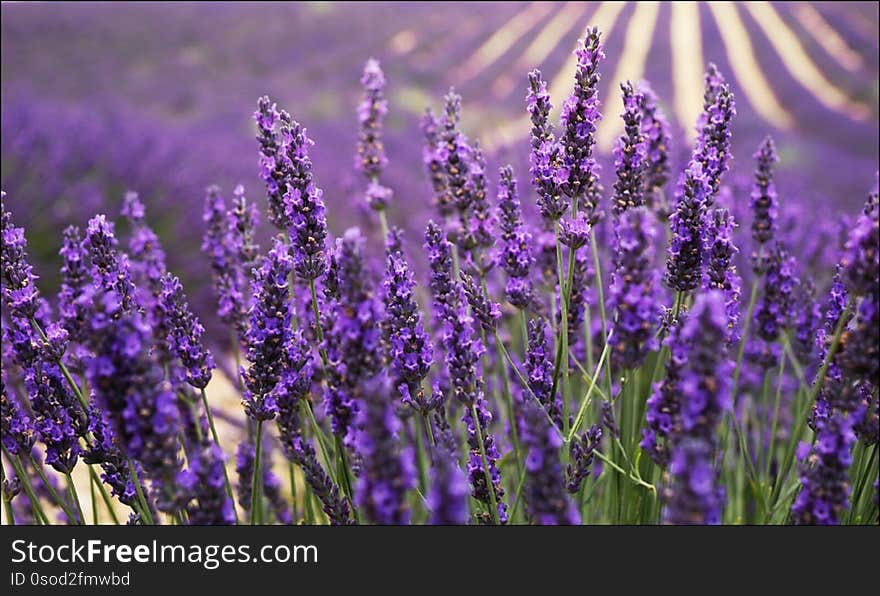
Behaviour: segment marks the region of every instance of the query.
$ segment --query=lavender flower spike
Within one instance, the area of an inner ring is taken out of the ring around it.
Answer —
[[[21,318],[27,321],[36,314],[39,304],[39,294],[35,283],[37,278],[34,274],[32,266],[28,263],[26,249],[27,244],[24,234],[24,229],[13,225],[11,213],[6,210],[5,204],[0,204],[0,212],[2,212],[2,243],[0,251],[0,282],[2,282],[2,296],[11,316]]]
[[[719,290],[724,293],[729,333],[728,342],[732,344],[739,342],[739,334],[738,327],[740,308],[741,280],[733,260],[738,250],[733,240],[733,231],[736,227],[736,223],[732,215],[726,209],[718,208],[711,212],[707,226],[706,267],[702,285],[705,290]]]
[[[211,378],[211,372],[214,367],[213,357],[203,344],[202,338],[204,328],[197,317],[191,312],[181,284],[178,278],[169,273],[160,280],[162,289],[158,305],[162,318],[161,324],[164,329],[170,353],[180,360],[185,369],[187,383],[198,389],[204,389]]]
[[[468,489],[467,481],[457,462],[456,444],[451,431],[447,425],[444,429],[435,424],[434,429],[437,445],[432,451],[431,484],[430,491],[427,498],[428,502],[428,507],[431,512],[430,521],[431,525],[465,525],[470,517],[467,505]]]
[[[772,241],[777,229],[778,205],[778,199],[773,177],[773,168],[778,159],[772,138],[767,137],[754,155],[756,162],[755,179],[751,193],[751,208],[753,213],[752,236],[758,246],[758,250],[762,252],[763,247]],[[759,255],[755,255],[756,265]]]
[[[269,221],[280,230],[288,230],[292,223],[286,208],[284,196],[289,179],[289,171],[285,155],[287,138],[277,130],[280,117],[276,104],[270,102],[268,97],[264,96],[258,99],[258,108],[254,115],[258,130],[260,176],[266,185],[268,201],[268,211]]]
[[[698,160],[692,159],[679,182],[675,199],[675,210],[670,219],[672,237],[666,263],[665,283],[670,288],[678,292],[686,292],[698,288],[702,275],[705,229],[704,231],[704,214],[711,190],[704,168]]]
[[[624,133],[618,140],[614,148],[616,179],[614,186],[613,211],[617,215],[629,208],[645,205],[643,182],[643,175],[647,150],[641,129],[643,104],[646,98],[640,93],[635,91],[631,83],[627,81],[621,84],[624,111],[621,115],[624,123]]]
[[[508,277],[505,294],[509,302],[518,308],[526,309],[532,300],[532,290],[529,276],[531,267],[535,260],[532,253],[532,236],[524,226],[516,183],[511,166],[501,167],[499,174],[500,178],[498,187],[499,223],[501,235],[501,249],[497,258]]]
[[[196,501],[187,508],[189,523],[195,525],[233,525],[236,519],[232,500],[226,493],[224,471],[224,457],[221,449],[212,442],[199,447],[197,454],[189,458],[190,467],[179,475],[178,480],[186,492],[194,495]]]
[[[532,184],[538,194],[538,204],[542,217],[549,222],[555,222],[566,212],[567,206],[562,196],[561,186],[568,178],[567,171],[562,168],[562,158],[560,145],[556,141],[549,120],[549,115],[551,110],[550,97],[540,71],[536,69],[528,73],[529,89],[526,100],[532,126],[531,131],[530,170]]]
[[[372,58],[367,61],[360,81],[364,91],[363,98],[358,106],[359,136],[355,167],[369,180],[377,180],[388,160],[382,142],[382,132],[383,122],[388,110],[387,101],[384,97],[384,90],[386,79],[378,61]]]
[[[730,144],[732,120],[736,114],[734,97],[727,82],[714,65],[710,63],[706,76],[706,89],[704,99],[704,110],[698,125],[698,135],[694,155],[701,163],[712,192],[707,203],[711,206],[714,196],[719,192],[721,178],[728,169],[731,158]]]
[[[562,155],[563,171],[567,176],[562,185],[563,192],[572,199],[584,197],[597,182],[597,167],[593,154],[596,128],[601,118],[599,110],[598,85],[599,81],[598,66],[604,56],[599,29],[594,27],[587,30],[584,38],[575,51],[577,59],[574,88],[571,94],[563,104],[560,122],[562,130],[560,140]]]
[[[617,239],[616,258],[617,262],[611,284],[611,300],[614,307],[614,332],[611,343],[620,365],[626,368],[637,368],[643,363],[648,352],[657,349],[656,330],[660,316],[659,307],[656,295],[658,281],[656,272],[653,267],[653,249],[655,230],[652,215],[643,207],[635,207],[622,213],[617,223],[616,233]]]
[[[405,384],[412,403],[418,409],[425,410],[421,384],[428,374],[433,363],[433,347],[430,336],[425,331],[420,310],[415,299],[415,283],[405,257],[401,251],[393,251],[388,255],[385,278],[383,283],[388,349],[391,365],[396,376]]]
[[[306,134],[306,130],[297,122],[292,120],[286,112],[282,112],[279,117],[281,121],[280,133],[286,140],[286,158],[290,172],[287,188],[283,197],[286,218],[290,223],[288,230],[293,251],[294,269],[299,277],[306,281],[317,279],[325,272],[327,266],[325,252],[325,244],[327,233],[327,225],[322,190],[317,187],[313,179],[312,164],[307,148],[314,143]]]
[[[250,325],[246,338],[247,356],[250,366],[246,368],[242,367],[241,372],[245,387],[242,398],[247,415],[256,420],[273,419],[278,411],[273,392],[283,370],[278,364],[283,362],[286,347],[289,343],[291,324],[291,309],[288,290],[288,279],[291,269],[291,260],[288,246],[280,236],[275,238],[273,248],[263,262],[252,283],[253,304],[250,315]]]
[[[549,416],[558,427],[562,429],[562,401],[560,395],[552,393],[554,368],[553,357],[547,338],[547,325],[539,319],[535,318],[529,321],[528,328],[528,343],[525,366],[530,388]]]

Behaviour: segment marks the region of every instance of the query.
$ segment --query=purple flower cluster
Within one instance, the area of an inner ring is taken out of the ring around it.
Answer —
[[[404,254],[399,249],[388,253],[385,278],[383,282],[385,313],[385,322],[387,349],[392,369],[399,380],[397,387],[407,402],[421,412],[425,413],[433,407],[425,398],[422,383],[428,375],[433,362],[433,344],[423,325],[422,316],[415,299],[415,283]]]
[[[634,89],[632,84],[628,81],[621,84],[624,111],[621,115],[624,123],[624,133],[618,140],[614,149],[616,176],[612,206],[613,212],[617,215],[630,208],[645,205],[643,171],[646,169],[647,147],[642,131],[642,122],[645,97]]]
[[[330,418],[333,433],[350,441],[349,434],[358,411],[362,385],[377,374],[382,364],[381,348],[382,332],[380,325],[382,318],[378,297],[374,294],[372,282],[369,278],[364,255],[365,240],[357,228],[350,228],[337,242],[335,257],[339,288],[331,323],[326,326],[327,390],[324,396],[325,411]]]
[[[284,358],[291,335],[291,309],[288,288],[288,280],[291,270],[290,248],[280,237],[276,237],[272,248],[255,274],[252,284],[253,303],[249,317],[250,321],[246,338],[248,368],[242,367],[240,372],[245,388],[242,397],[247,415],[254,420],[267,420],[275,417],[278,407],[275,401],[274,391],[283,371]]]
[[[465,410],[462,420],[466,425],[469,450],[467,469],[469,481],[472,488],[471,496],[485,506],[490,512],[493,499],[497,508],[497,516],[500,523],[504,524],[508,522],[507,505],[502,500],[505,494],[498,464],[500,457],[494,436],[486,432],[492,420],[492,415],[487,409],[481,391],[470,408]],[[477,516],[479,523],[491,523],[492,513]],[[483,450],[485,454],[485,466],[483,459]],[[472,412],[476,411],[476,420]],[[487,482],[487,476],[491,483]]]
[[[221,449],[212,443],[200,446],[197,453],[189,456],[189,468],[179,475],[177,480],[185,493],[192,494],[196,500],[187,507],[189,522],[195,525],[233,525],[236,520],[233,503],[226,491],[224,471],[224,456]]]
[[[386,83],[386,79],[378,61],[374,59],[370,59],[366,62],[360,82],[364,92],[363,97],[357,108],[359,128],[359,136],[355,161],[355,168],[369,180],[377,180],[388,161],[382,141],[382,127],[388,111],[388,104],[384,96],[384,90]],[[375,208],[385,208],[377,205],[371,205]]]
[[[467,523],[469,518],[467,499],[469,494],[467,480],[457,461],[457,446],[451,431],[448,426],[442,427],[438,424],[434,424],[434,434],[437,443],[436,447],[432,450],[431,483],[430,491],[427,497],[428,507],[431,512],[430,523],[436,525],[462,525]]]
[[[766,273],[763,285],[763,292],[755,312],[756,330],[757,336],[767,342],[773,342],[789,324],[789,317],[794,299],[793,293],[799,284],[795,274],[795,261],[782,246],[776,245],[768,257],[766,264]]]
[[[204,327],[190,309],[181,284],[178,278],[169,273],[162,277],[161,282],[162,288],[157,308],[161,314],[162,333],[168,343],[166,348],[184,366],[187,383],[198,389],[204,389],[211,378],[211,372],[214,367],[213,357],[203,344]]]
[[[555,424],[559,427],[563,427],[562,410],[562,401],[558,394],[553,395],[554,354],[550,349],[547,337],[546,325],[541,319],[533,318],[528,325],[528,346],[526,352],[525,366],[530,389]]]
[[[523,223],[523,217],[513,170],[510,166],[500,168],[497,198],[498,202],[501,246],[499,254],[499,262],[508,276],[505,288],[505,295],[510,303],[521,309],[527,308],[531,302],[533,293],[530,277],[530,270],[535,260],[532,253],[532,236]]]
[[[653,217],[643,206],[626,210],[620,215],[615,229],[617,241],[616,248],[616,265],[611,284],[611,299],[614,309],[614,332],[610,341],[619,364],[625,368],[635,368],[641,366],[648,352],[657,348],[656,330],[660,315],[656,293],[658,282],[656,271],[653,267],[653,250],[655,235]]]
[[[725,308],[727,316],[728,342],[732,345],[740,340],[738,327],[740,307],[741,281],[734,260],[739,251],[733,240],[733,232],[737,225],[732,215],[725,208],[716,208],[711,213],[707,225],[706,270],[703,277],[702,287],[706,290],[720,290],[725,298]]]
[[[597,167],[593,154],[596,128],[601,118],[599,110],[598,86],[599,80],[598,66],[604,57],[604,53],[600,40],[601,35],[597,27],[588,28],[584,38],[575,51],[577,62],[573,91],[563,104],[560,122],[562,129],[559,140],[562,157],[561,172],[556,175],[564,179],[561,186],[563,192],[570,198],[579,198],[586,195],[597,181]]]
[[[531,138],[530,167],[531,181],[538,194],[538,204],[542,217],[549,222],[556,222],[567,210],[567,205],[562,196],[562,185],[567,179],[567,174],[562,167],[562,149],[557,143],[548,117],[552,108],[546,82],[542,77],[541,72],[536,69],[528,74],[529,88],[526,100],[531,122]]]
[[[678,292],[687,292],[698,288],[701,279],[704,254],[704,213],[712,191],[705,171],[701,162],[696,159],[692,159],[680,180],[676,191],[674,211],[669,220],[672,236],[667,258],[665,280],[667,286]]]
[[[729,85],[713,63],[709,63],[705,79],[704,109],[698,124],[698,135],[694,155],[701,163],[711,190],[707,206],[711,206],[712,202],[720,187],[721,179],[728,169],[731,158],[730,145],[732,121],[736,114],[734,97]]]
[[[753,213],[752,236],[760,251],[773,240],[778,228],[778,199],[773,174],[773,169],[778,159],[772,138],[767,137],[754,155],[756,161],[755,178],[751,193],[751,208]],[[753,258],[757,271],[761,270],[761,254],[754,254]]]
[[[603,437],[603,426],[593,425],[579,437],[574,437],[570,444],[569,463],[566,467],[566,489],[571,494],[576,494],[581,488],[583,481],[590,475],[597,479],[601,474],[603,470],[601,462],[595,462],[595,452],[601,445]]]

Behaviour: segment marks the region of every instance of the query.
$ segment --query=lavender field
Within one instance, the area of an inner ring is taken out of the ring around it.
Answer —
[[[878,12],[877,3],[313,3],[294,4],[2,5],[2,418],[3,524],[878,524],[880,230],[878,200]]]

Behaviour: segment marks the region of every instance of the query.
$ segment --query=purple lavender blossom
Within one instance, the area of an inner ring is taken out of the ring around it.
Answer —
[[[575,251],[584,246],[589,242],[592,227],[587,216],[584,212],[580,212],[574,219],[561,219],[559,223],[559,228],[560,242],[564,245]]]
[[[226,492],[224,470],[224,456],[221,449],[212,442],[201,446],[196,454],[189,456],[189,468],[178,476],[178,481],[186,492],[195,496],[195,502],[190,504],[187,509],[189,523],[193,525],[233,525],[236,520],[233,502]]]
[[[111,488],[111,494],[117,498],[124,504],[133,508],[137,506],[138,500],[136,490],[125,455],[120,449],[106,415],[96,405],[91,405],[89,411],[89,432],[93,435],[88,448],[83,454],[83,460],[88,464],[95,464],[100,465],[103,472],[100,479]],[[142,467],[137,461],[133,464],[140,480],[145,477]],[[152,504],[148,502],[148,506],[152,508]]]
[[[39,293],[36,287],[36,277],[33,273],[32,267],[28,261],[26,249],[27,245],[23,228],[16,227],[12,221],[12,216],[3,203],[0,207],[2,214],[2,240],[0,254],[0,282],[2,282],[2,299],[9,309],[10,316],[22,318],[27,321],[34,316],[39,305]],[[5,191],[2,195],[5,200]]]
[[[86,245],[89,251],[90,263],[90,272],[92,281],[96,288],[106,293],[108,298],[115,300],[119,303],[119,315],[124,314],[136,308],[135,295],[136,290],[131,278],[129,261],[127,255],[120,253],[117,249],[118,242],[115,235],[113,223],[107,221],[105,215],[99,215],[92,218],[88,223],[86,235]]]
[[[835,412],[819,424],[816,440],[812,447],[808,444],[801,443],[797,455],[800,462],[799,475],[802,487],[791,508],[792,518],[795,524],[824,525],[834,525],[840,522],[841,516],[849,506],[850,487],[848,473],[852,461],[851,450],[855,442],[855,435],[852,428],[853,421],[852,417],[839,412]]]
[[[653,250],[655,230],[651,215],[644,207],[636,207],[623,212],[617,222],[616,232],[617,240],[615,269],[611,284],[611,300],[614,310],[614,332],[611,339],[611,344],[621,366],[625,368],[638,368],[643,362],[648,352],[657,349],[656,329],[659,322],[659,311],[656,293],[657,275],[653,267]]]
[[[204,389],[210,380],[214,362],[211,353],[204,347],[202,337],[204,333],[204,328],[199,320],[191,311],[179,279],[169,273],[161,279],[161,293],[159,297],[158,310],[161,315],[161,326],[168,345],[166,349],[181,362],[185,370],[186,380],[189,384],[198,389]]]
[[[201,247],[210,260],[214,293],[218,302],[218,316],[223,323],[234,325],[239,334],[239,338],[243,340],[243,332],[247,327],[247,319],[244,295],[244,283],[237,259],[231,248],[232,244],[231,233],[228,227],[226,203],[220,195],[220,189],[214,186],[207,188],[203,217],[206,226]]]
[[[502,501],[505,492],[503,488],[500,471],[497,466],[500,457],[494,436],[486,432],[493,417],[487,409],[481,390],[472,403],[473,407],[465,410],[462,421],[466,423],[469,452],[467,470],[470,485],[472,489],[471,496],[483,504],[490,512],[493,493],[497,508],[498,521],[504,525],[508,520],[506,503]],[[479,443],[481,435],[488,467],[488,475],[491,480],[491,487],[487,483],[487,476]],[[479,523],[491,523],[493,515],[489,514],[477,516]],[[477,417],[475,420],[472,412],[475,408]]]
[[[556,142],[549,119],[551,108],[550,99],[546,83],[543,79],[539,70],[535,69],[528,74],[529,90],[526,98],[528,111],[532,125],[531,133],[530,170],[532,184],[538,194],[538,204],[542,217],[549,222],[556,222],[567,210],[567,205],[562,196],[561,186],[568,176],[567,171],[562,168],[562,151],[560,145]]]
[[[735,256],[739,251],[733,241],[733,232],[736,227],[736,223],[733,217],[726,209],[716,208],[709,215],[706,238],[706,270],[703,277],[702,286],[705,290],[719,290],[724,293],[728,330],[728,343],[733,344],[739,342],[739,331],[738,327],[740,310],[741,281],[734,260]]]
[[[593,425],[579,437],[575,436],[570,444],[569,463],[566,467],[566,489],[571,494],[577,494],[584,480],[590,475],[597,479],[601,474],[603,469],[601,462],[595,462],[595,452],[601,445],[603,437],[603,427],[598,425]]]
[[[875,301],[880,293],[880,208],[868,206],[865,212],[860,214],[847,240],[842,261],[845,281],[850,292],[856,296],[873,296]]]
[[[584,38],[575,51],[577,59],[574,88],[571,94],[563,104],[560,120],[562,131],[559,139],[562,155],[562,170],[566,178],[562,185],[562,191],[572,199],[583,197],[597,181],[597,167],[593,154],[596,127],[601,119],[599,109],[598,86],[599,81],[598,66],[604,56],[598,28],[594,27],[587,30]]]
[[[387,377],[380,375],[368,381],[363,389],[364,405],[358,417],[358,430],[356,438],[357,451],[363,458],[363,469],[357,485],[355,498],[359,509],[372,523],[398,525],[405,524],[410,520],[406,500],[406,491],[414,485],[415,473],[412,460],[412,453],[408,447],[401,448],[398,438],[400,422],[395,415]]]
[[[646,166],[647,148],[641,128],[643,106],[645,99],[641,93],[635,91],[631,83],[628,81],[621,84],[624,111],[621,115],[624,123],[624,133],[618,140],[614,148],[616,176],[612,206],[613,212],[617,215],[632,207],[638,207],[645,204],[644,187],[644,171]]]
[[[136,284],[139,305],[148,311],[153,309],[161,289],[161,278],[166,272],[165,254],[157,236],[145,221],[145,208],[137,193],[127,192],[123,198],[122,213],[131,226],[131,233],[128,244],[131,257],[131,270],[132,280]]]
[[[679,181],[675,196],[675,208],[670,220],[672,238],[667,255],[665,282],[668,287],[678,292],[687,292],[697,288],[701,280],[704,248],[704,215],[711,189],[701,162],[693,158]]]
[[[0,386],[0,403],[2,407],[0,411],[0,420],[2,427],[0,434],[4,449],[14,456],[21,454],[29,454],[34,444],[36,437],[32,421],[26,412],[12,395],[8,392],[5,380]]]
[[[756,268],[760,269],[761,252],[764,246],[772,241],[778,228],[778,199],[773,176],[773,168],[778,159],[772,138],[767,137],[754,155],[756,161],[755,178],[751,193],[751,206],[753,214],[752,231],[752,238],[758,245],[759,253],[753,256]]]
[[[484,331],[490,334],[494,332],[501,317],[500,305],[491,301],[482,288],[478,287],[476,280],[467,272],[461,271],[460,276],[465,297],[473,315]]]
[[[253,269],[258,266],[260,247],[255,241],[255,236],[259,221],[259,212],[256,205],[252,202],[248,202],[242,185],[237,185],[233,190],[232,208],[226,214],[228,232],[222,236],[228,244],[227,248],[240,271],[246,285],[253,276]]]
[[[165,379],[156,354],[151,348],[154,339],[147,320],[138,313],[129,313],[113,321],[113,308],[121,308],[112,296],[109,301],[99,299],[98,304],[110,311],[101,328],[97,329],[96,356],[89,364],[87,375],[90,386],[94,388],[97,401],[107,414],[114,435],[128,457],[141,463],[146,473],[154,482],[153,487],[159,509],[168,513],[180,509],[182,496],[175,481],[181,469],[179,436],[181,429],[176,396]]]
[[[798,284],[794,269],[795,265],[794,260],[782,246],[776,245],[768,257],[766,264],[766,273],[763,286],[763,292],[755,311],[755,320],[757,324],[756,334],[763,340],[768,343],[776,340],[781,332],[789,325],[789,317],[794,298],[793,293]]]
[[[325,327],[325,344],[328,361],[327,372],[327,390],[324,396],[324,408],[330,419],[333,433],[350,441],[349,434],[358,410],[362,386],[366,380],[378,373],[382,364],[381,346],[382,332],[380,325],[382,319],[380,302],[374,292],[365,261],[365,240],[358,228],[351,228],[338,240],[335,255],[338,267],[339,293],[332,319]]]
[[[415,283],[405,257],[401,251],[393,251],[388,254],[385,278],[383,283],[388,349],[388,353],[394,373],[406,387],[406,393],[411,401],[409,403],[418,410],[425,412],[429,409],[421,384],[427,376],[433,363],[433,344],[423,325],[422,316],[415,299]]]
[[[423,150],[423,161],[432,186],[434,204],[440,216],[445,218],[453,214],[455,210],[451,195],[448,191],[445,172],[437,150],[440,142],[440,122],[433,112],[428,108],[420,121],[420,128],[425,138],[426,144]]]
[[[294,262],[294,270],[300,278],[306,281],[315,280],[325,272],[327,266],[325,252],[327,225],[322,190],[317,187],[313,179],[312,163],[308,153],[309,146],[315,143],[307,136],[307,130],[294,120],[285,112],[281,112],[279,118],[281,122],[280,133],[285,140],[285,157],[289,171],[288,184],[283,196],[285,216],[290,223],[288,229]]]
[[[84,335],[87,323],[88,307],[80,299],[89,280],[88,275],[87,260],[88,256],[83,244],[84,240],[80,228],[71,226],[65,229],[63,244],[59,253],[62,257],[63,263],[61,270],[61,285],[58,295],[58,307],[61,323],[72,342],[80,342],[84,340]]]
[[[357,108],[359,128],[359,136],[355,161],[355,168],[368,179],[373,181],[377,180],[388,161],[382,141],[382,131],[384,120],[388,111],[388,105],[384,95],[385,77],[378,61],[371,58],[366,63],[360,82],[364,92],[363,97]]]
[[[704,110],[700,118],[694,157],[700,161],[711,189],[706,206],[711,206],[720,187],[721,178],[728,169],[731,158],[730,143],[732,121],[736,114],[734,96],[728,84],[715,65],[710,63],[705,77],[706,87],[704,98]]]
[[[276,104],[270,102],[269,97],[263,96],[258,99],[258,110],[253,114],[259,133],[257,137],[260,148],[260,175],[266,185],[268,201],[268,211],[269,221],[280,230],[286,230],[290,228],[292,223],[286,208],[284,196],[287,189],[289,174],[285,155],[287,139],[277,129],[280,117]]]
[[[277,412],[273,391],[283,371],[281,367],[286,347],[289,343],[291,330],[291,308],[288,289],[288,279],[291,269],[289,247],[280,236],[275,238],[273,248],[263,262],[252,283],[253,305],[250,314],[250,324],[246,338],[248,366],[240,369],[245,388],[242,398],[247,415],[256,420],[271,420]]]
[[[474,259],[482,272],[486,273],[494,263],[491,259],[483,259],[480,251],[492,248],[495,244],[494,231],[495,223],[488,199],[486,176],[486,161],[479,143],[475,142],[470,153],[468,192],[470,199],[469,209],[464,213],[462,222],[464,234],[460,245],[467,250],[472,250]]]
[[[505,289],[505,294],[509,302],[522,310],[528,307],[532,299],[532,289],[529,277],[534,258],[532,254],[532,235],[524,226],[522,212],[518,196],[517,185],[511,165],[500,168],[498,191],[499,226],[501,234],[501,248],[497,258],[508,277]]]
[[[670,144],[669,125],[658,105],[657,97],[648,83],[644,81],[638,85],[638,90],[644,98],[641,107],[642,118],[641,125],[641,134],[644,138],[646,146],[644,180],[645,203],[656,215],[659,221],[666,222],[671,214],[664,192],[664,188],[670,176],[669,150]]]
[[[449,197],[440,202],[452,204],[460,213],[466,212],[470,207],[473,199],[470,183],[470,168],[472,161],[472,150],[463,134],[459,131],[459,126],[461,114],[461,96],[456,93],[453,88],[444,98],[445,110],[441,123],[436,150],[436,157],[445,178],[445,191]]]
[[[559,427],[563,427],[562,412],[562,400],[558,394],[553,394],[554,355],[550,348],[547,336],[547,325],[540,319],[534,318],[529,321],[528,328],[528,346],[526,352],[525,367],[530,389],[554,423]]]
[[[261,453],[262,494],[266,499],[276,520],[284,525],[292,522],[292,516],[289,507],[281,493],[281,484],[279,479],[272,471],[272,460],[271,451],[264,448]],[[236,490],[239,505],[246,512],[250,511],[255,461],[255,447],[253,443],[246,441],[239,444],[236,453],[236,471],[238,478]]]
[[[580,517],[575,507],[566,494],[566,483],[559,452],[563,442],[557,431],[550,424],[543,409],[532,400],[525,400],[523,407],[524,415],[521,422],[520,436],[527,453],[525,457],[526,481],[524,496],[532,522],[541,525],[573,525],[580,523]]]
[[[816,287],[811,277],[800,281],[795,299],[794,312],[792,319],[794,330],[792,337],[792,347],[795,354],[801,363],[809,363],[814,361],[815,341],[821,322],[821,314],[819,305],[816,299]]]

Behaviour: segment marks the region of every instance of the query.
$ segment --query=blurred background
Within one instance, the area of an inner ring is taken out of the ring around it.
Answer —
[[[264,204],[252,115],[259,95],[267,94],[309,128],[318,183],[325,191],[331,228],[337,234],[352,223],[375,229],[361,203],[361,183],[353,170],[359,76],[368,57],[379,58],[387,76],[390,110],[386,143],[390,161],[386,182],[396,191],[389,218],[408,227],[411,245],[418,244],[425,221],[431,216],[430,191],[421,161],[422,138],[417,123],[426,106],[440,108],[443,94],[453,85],[463,96],[465,132],[486,146],[493,188],[498,166],[510,162],[516,166],[525,204],[533,202],[527,183],[528,126],[524,105],[527,71],[538,66],[550,82],[553,104],[559,106],[571,89],[576,41],[590,24],[604,31],[607,58],[601,69],[604,120],[598,135],[604,160],[620,127],[619,81],[649,79],[675,129],[673,152],[678,165],[683,161],[702,100],[702,72],[713,60],[731,81],[737,97],[733,170],[728,179],[737,201],[746,200],[754,150],[765,134],[773,133],[781,153],[779,194],[809,235],[810,218],[832,218],[858,210],[874,180],[878,156],[878,3],[660,3],[642,2],[528,3],[310,3],[295,4],[2,4],[2,185],[18,225],[24,225],[45,290],[55,282],[63,225],[84,223],[97,211],[116,217],[124,190],[139,191],[168,253],[171,269],[180,273],[203,318],[213,312],[207,263],[199,251],[204,187],[216,182],[230,195],[233,184],[244,183],[248,196]],[[604,167],[604,184],[610,189],[613,168]]]

